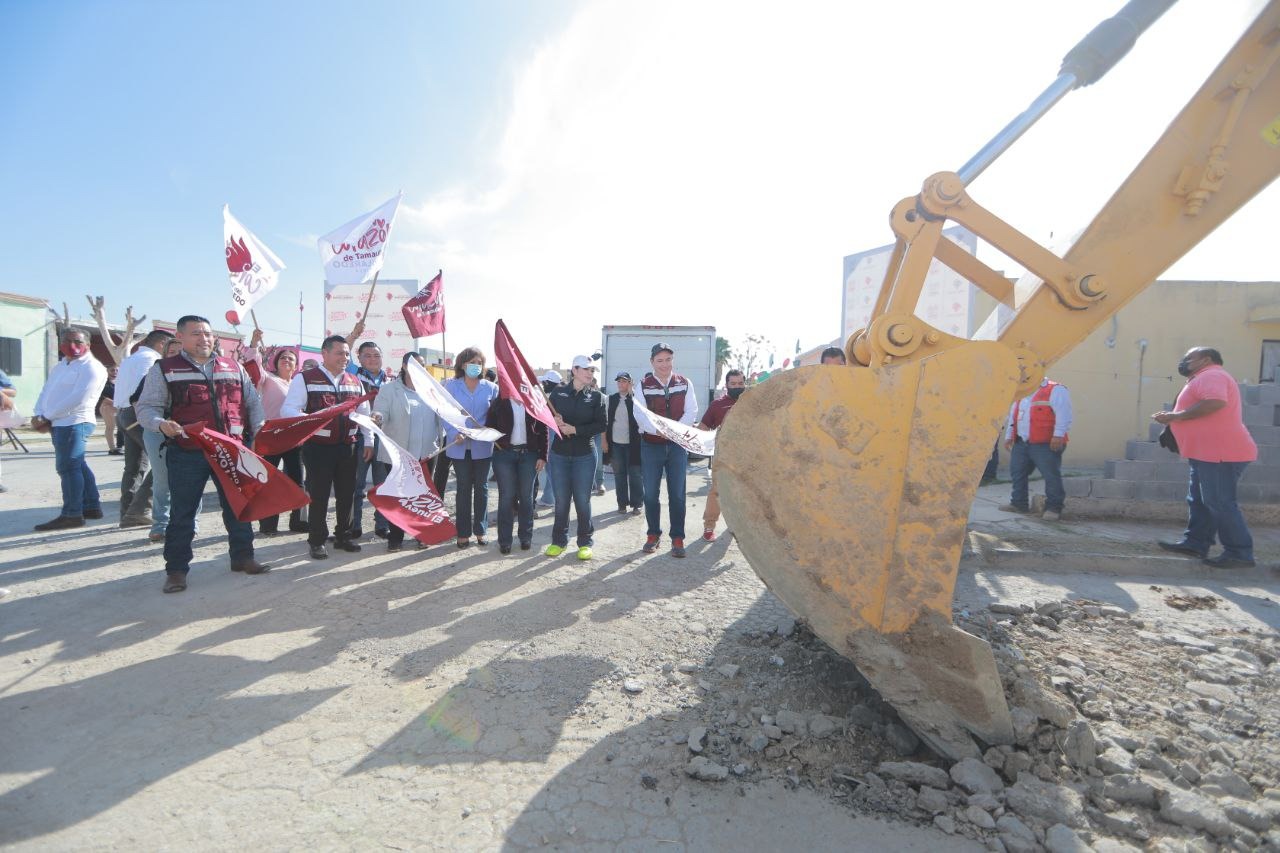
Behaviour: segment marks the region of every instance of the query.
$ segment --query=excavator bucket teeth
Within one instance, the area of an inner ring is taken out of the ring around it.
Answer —
[[[770,589],[832,647],[850,659],[922,739],[941,754],[955,758],[978,755],[973,736],[988,744],[1012,743],[1012,724],[989,645],[951,624],[951,603],[969,507],[1020,375],[1015,358],[1005,346],[990,342],[967,342],[924,360],[879,368],[811,366],[775,375],[740,399],[719,433],[714,463],[723,511],[749,563]]]

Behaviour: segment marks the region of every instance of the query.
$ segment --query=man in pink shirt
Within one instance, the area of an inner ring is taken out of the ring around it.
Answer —
[[[1179,542],[1158,542],[1163,549],[1201,557],[1208,564],[1217,568],[1244,568],[1255,566],[1252,537],[1237,502],[1237,484],[1248,464],[1257,458],[1257,447],[1242,420],[1240,393],[1236,381],[1223,367],[1221,354],[1213,348],[1197,347],[1188,351],[1178,365],[1179,374],[1188,377],[1188,382],[1177,397],[1174,410],[1154,413],[1153,420],[1170,426],[1177,441],[1179,452],[1190,464],[1190,474],[1188,498],[1189,516],[1187,528]],[[1217,538],[1221,540],[1223,552],[1212,559],[1207,554]]]

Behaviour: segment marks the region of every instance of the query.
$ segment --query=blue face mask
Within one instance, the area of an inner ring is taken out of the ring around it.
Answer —
[[[465,367],[465,372],[468,378],[479,378],[482,374],[483,370],[481,365],[473,363],[468,363]]]

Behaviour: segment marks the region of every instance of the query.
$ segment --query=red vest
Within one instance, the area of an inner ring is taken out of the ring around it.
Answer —
[[[305,370],[301,374],[307,391],[306,412],[313,413],[363,395],[363,386],[358,378],[344,370],[339,376],[338,386],[334,385],[328,375],[319,366]],[[339,416],[327,427],[317,431],[306,443],[324,444],[355,443],[359,427],[346,416]]]
[[[1023,437],[1028,443],[1041,444],[1048,444],[1053,437],[1055,422],[1055,414],[1049,401],[1053,390],[1059,383],[1048,381],[1038,389],[1031,399],[1029,415],[1029,436]],[[1014,430],[1016,436],[1019,421],[1021,400],[1015,405]],[[1063,441],[1069,440],[1064,434]]]
[[[664,387],[652,373],[646,375],[641,384],[641,391],[644,396],[645,403],[649,411],[678,422],[684,413],[685,400],[689,386],[688,380],[680,374],[672,372],[668,384]],[[660,436],[643,433],[644,440],[659,445],[668,441]]]
[[[213,429],[243,441],[246,421],[242,396],[241,368],[233,359],[214,355],[214,369],[210,380],[183,355],[179,354],[159,361],[160,369],[169,389],[170,403],[166,414],[168,418],[182,424],[204,422]],[[189,439],[177,438],[176,443],[185,449],[198,449],[199,445]]]

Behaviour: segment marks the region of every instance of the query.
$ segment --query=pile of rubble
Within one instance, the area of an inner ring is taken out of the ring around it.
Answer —
[[[1121,608],[1085,600],[993,605],[981,614],[957,613],[956,624],[991,641],[1011,709],[1017,742],[950,765],[928,752],[851,665],[802,628],[790,636],[753,634],[719,647],[712,661],[664,666],[667,684],[690,692],[683,713],[667,715],[668,769],[705,782],[744,783],[769,776],[824,791],[856,808],[920,822],[984,842],[993,851],[1195,851],[1280,849],[1280,663],[1280,638],[1242,631],[1191,631],[1141,623]],[[658,779],[647,772],[641,781],[651,787]]]

